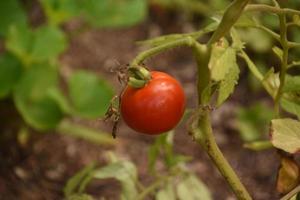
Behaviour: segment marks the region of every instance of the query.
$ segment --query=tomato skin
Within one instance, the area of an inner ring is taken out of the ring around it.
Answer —
[[[142,88],[137,89],[130,86],[127,86],[122,96],[121,103],[121,114],[127,125],[138,132],[153,135],[163,133],[172,129],[178,124],[185,110],[185,95],[181,86],[177,80],[165,73],[156,71],[151,72],[152,79]]]

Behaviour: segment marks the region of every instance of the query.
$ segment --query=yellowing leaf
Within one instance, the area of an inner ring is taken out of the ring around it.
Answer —
[[[281,166],[278,173],[277,184],[277,191],[284,194],[287,193],[297,186],[299,182],[299,168],[297,164],[294,160],[287,158],[282,158],[281,161]]]
[[[290,153],[296,153],[300,151],[300,121],[288,118],[287,118],[283,119],[275,119],[271,121],[271,141],[272,143],[275,147],[283,150]]]

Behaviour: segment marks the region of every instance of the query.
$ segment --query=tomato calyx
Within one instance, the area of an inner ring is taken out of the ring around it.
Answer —
[[[145,86],[151,79],[151,75],[150,71],[145,68],[145,67],[140,66],[138,67],[130,67],[128,70],[129,76],[128,81],[128,85],[134,88],[141,88]]]

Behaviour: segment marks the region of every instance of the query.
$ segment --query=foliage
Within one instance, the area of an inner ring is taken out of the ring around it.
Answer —
[[[206,186],[199,180],[195,174],[186,169],[186,161],[185,156],[176,154],[173,150],[173,133],[169,132],[156,138],[155,143],[149,147],[148,161],[150,165],[149,171],[152,172],[154,180],[151,185],[145,186],[139,181],[136,166],[130,161],[121,159],[111,152],[107,154],[109,158],[109,163],[102,167],[96,167],[94,163],[89,164],[68,180],[64,190],[64,194],[68,200],[70,197],[87,195],[84,191],[88,183],[89,183],[94,179],[102,179],[113,178],[117,180],[121,183],[122,192],[121,193],[120,199],[129,200],[144,199],[149,196],[153,196],[156,200],[173,199],[199,199],[211,200],[212,198],[210,193]],[[159,152],[162,154],[162,158],[164,161],[164,166],[168,169],[166,173],[162,175],[155,166],[155,163],[160,161],[158,156]]]
[[[90,72],[81,70],[73,72],[67,81],[67,96],[62,91],[60,77],[61,78],[59,57],[67,50],[69,43],[69,39],[65,32],[62,30],[60,25],[73,19],[82,17],[91,25],[97,27],[118,27],[131,26],[136,24],[143,20],[146,16],[146,1],[112,1],[108,0],[102,1],[62,0],[39,0],[42,10],[46,16],[47,21],[41,25],[34,28],[29,25],[27,14],[21,1],[17,0],[5,1],[0,3],[0,10],[2,14],[0,18],[0,36],[3,37],[5,45],[5,52],[0,55],[0,99],[5,99],[9,98],[13,100],[17,109],[28,126],[40,131],[46,131],[50,129],[59,129],[62,127],[64,132],[74,131],[71,126],[60,126],[64,118],[76,116],[91,119],[99,118],[104,116],[113,95],[113,88],[102,77]],[[85,131],[75,131],[74,136],[81,136],[86,139],[90,137],[97,141],[101,140],[106,141],[110,140],[101,136],[97,137],[98,133],[84,129],[79,129]]]

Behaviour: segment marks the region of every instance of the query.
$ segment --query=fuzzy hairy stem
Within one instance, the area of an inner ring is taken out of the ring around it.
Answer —
[[[229,185],[236,196],[240,200],[250,200],[252,199],[248,192],[237,176],[233,169],[228,162],[224,156],[216,143],[212,130],[210,118],[210,110],[204,108],[199,118],[198,124],[198,128],[193,133],[196,140],[202,147],[207,153]]]

